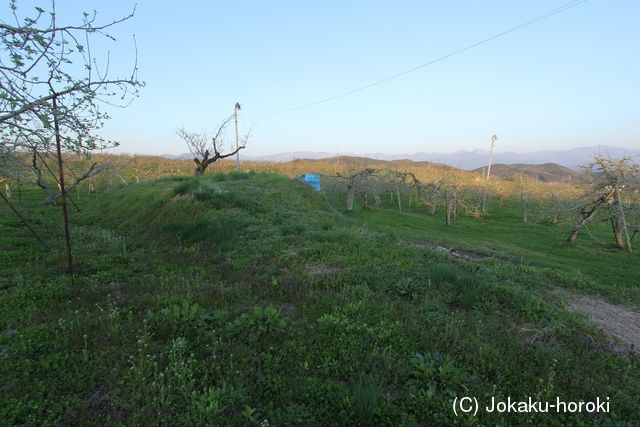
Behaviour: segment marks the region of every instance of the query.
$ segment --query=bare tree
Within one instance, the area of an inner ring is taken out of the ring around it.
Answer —
[[[230,142],[226,140],[228,127],[235,116],[231,116],[222,122],[213,136],[208,136],[206,132],[197,133],[185,131],[184,127],[176,131],[177,135],[185,142],[190,152],[194,156],[193,160],[196,165],[195,172],[196,177],[204,174],[209,165],[219,160],[233,156],[246,147],[246,143],[249,137],[248,134],[243,137],[235,149],[231,148],[232,152],[225,148],[229,146]]]
[[[616,245],[622,249],[626,247],[631,252],[631,238],[629,234],[629,217],[638,217],[638,202],[633,198],[637,196],[637,191],[640,187],[640,166],[634,162],[628,157],[617,160],[606,158],[597,158],[592,162],[583,167],[584,171],[591,179],[591,183],[581,200],[591,200],[583,204],[581,220],[575,225],[567,239],[568,242],[575,242],[579,231],[600,212],[604,216],[603,220],[611,222]]]

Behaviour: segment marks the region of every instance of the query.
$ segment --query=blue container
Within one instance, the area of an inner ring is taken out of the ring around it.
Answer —
[[[318,174],[308,174],[304,175],[298,175],[296,176],[304,182],[312,186],[316,191],[320,192],[321,190],[321,184],[320,175]]]

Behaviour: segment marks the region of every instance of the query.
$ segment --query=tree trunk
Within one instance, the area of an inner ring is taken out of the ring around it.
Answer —
[[[583,219],[576,225],[567,239],[567,243],[568,242],[572,243],[576,241],[578,233],[591,219],[594,215],[597,210],[611,195],[611,193],[606,193],[597,200],[592,208],[589,212],[585,213]]]
[[[486,212],[487,206],[487,190],[486,187],[482,194],[481,203],[481,210],[484,214]]]
[[[623,233],[624,226],[623,221],[620,215],[616,215],[613,230],[616,244],[619,249],[625,249],[625,244],[624,240]]]
[[[374,192],[373,195],[376,207],[377,206],[381,206],[381,201],[379,196],[377,192]]]
[[[396,190],[398,203],[398,208],[400,212],[402,211],[401,196],[400,198],[399,186],[396,186]]]
[[[367,209],[368,207],[368,192],[366,191],[365,190],[362,194],[362,198],[363,202],[362,209]]]
[[[521,197],[521,206],[523,218],[523,223],[528,223],[528,209],[526,199],[525,197]]]
[[[12,194],[11,185],[10,187],[9,183],[5,183],[5,190],[7,200],[12,198]]]
[[[457,196],[458,195],[454,194],[452,205],[453,222],[456,222],[457,220]]]
[[[436,213],[437,207],[437,193],[435,190],[432,196],[431,213],[433,215],[437,214]]]
[[[629,252],[632,252],[631,241],[628,232],[627,224],[625,216],[622,198],[620,194],[620,189],[616,188],[614,195],[617,204],[619,209],[619,213],[617,216],[619,225],[618,228],[620,235],[622,246],[618,243],[618,248],[624,248],[624,241],[622,238],[622,231],[625,235]],[[616,236],[616,240],[618,240],[618,236]]]
[[[71,285],[73,285],[74,280],[72,247],[69,226],[66,191],[64,177],[64,172],[61,148],[61,131],[59,125],[57,103],[57,97],[53,97],[54,117],[54,123],[57,159],[58,161],[59,177],[58,181],[60,189],[60,196],[63,215],[63,219],[67,260],[67,269]]]
[[[346,210],[349,212],[353,211],[353,202],[354,194],[353,187],[354,186],[350,185],[347,188],[347,193]]]

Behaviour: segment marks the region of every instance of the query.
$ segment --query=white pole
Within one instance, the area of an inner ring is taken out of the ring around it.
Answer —
[[[497,139],[497,135],[492,135],[491,140],[491,144],[489,156],[489,160],[487,169],[485,189],[482,196],[482,212],[486,212],[487,201],[489,186],[489,182],[492,162],[494,146],[494,144]]]
[[[236,163],[237,171],[240,171],[239,147],[239,142],[238,121],[237,116],[238,110],[241,110],[240,103],[237,102],[234,106],[234,116],[235,128],[236,146],[236,150],[238,150],[236,154]]]
[[[494,146],[495,141],[498,139],[496,135],[492,135],[491,140],[491,146],[490,150],[488,167],[487,172],[487,181],[489,180],[490,176],[492,162]]]

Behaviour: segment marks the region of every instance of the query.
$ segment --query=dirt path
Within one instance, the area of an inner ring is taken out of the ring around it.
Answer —
[[[624,344],[616,349],[623,352],[630,352],[640,355],[640,312],[625,306],[612,304],[597,296],[581,295],[574,294],[564,289],[558,289],[554,293],[564,296],[567,300],[566,309],[571,312],[585,314],[590,322],[599,326],[607,333],[619,339]],[[423,241],[413,241],[412,244],[419,247],[427,247],[451,254],[453,257],[463,259],[467,261],[477,261],[491,257],[490,255],[441,246]],[[496,257],[494,258],[506,263],[515,264],[512,260]]]
[[[620,339],[625,345],[625,349],[640,355],[640,313],[624,306],[611,304],[597,297],[584,295],[577,295],[571,296],[567,295],[568,301],[566,307],[568,311],[579,313],[584,313],[591,322],[601,326],[604,331]]]

